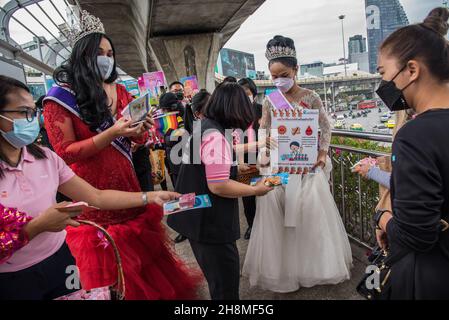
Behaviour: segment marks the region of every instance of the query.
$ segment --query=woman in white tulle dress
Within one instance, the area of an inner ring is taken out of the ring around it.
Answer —
[[[269,67],[274,83],[283,93],[295,109],[310,108],[319,109],[319,124],[321,132],[319,144],[320,149],[315,174],[303,175],[290,175],[289,184],[276,189],[265,196],[258,198],[256,215],[243,269],[243,275],[249,277],[250,285],[277,292],[293,292],[302,287],[311,287],[316,285],[337,284],[349,279],[352,260],[350,244],[339,213],[330,190],[329,182],[332,164],[327,154],[330,145],[331,133],[330,123],[319,96],[315,92],[299,87],[295,82],[298,66],[294,44],[291,39],[277,36],[267,44],[267,57],[270,61]],[[263,116],[261,120],[261,128],[269,129],[271,125],[271,104],[267,98],[263,106]],[[261,170],[268,174],[272,173],[270,167]],[[264,155],[264,149],[259,154]]]

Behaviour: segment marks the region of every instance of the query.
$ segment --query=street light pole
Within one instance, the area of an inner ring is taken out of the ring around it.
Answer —
[[[324,103],[325,105],[325,109],[328,113],[329,111],[329,109],[327,101],[327,93],[326,80],[325,75],[323,75],[324,89],[324,95],[325,99]]]
[[[44,62],[42,50],[40,37],[37,37],[37,43],[39,51],[39,54],[41,62]],[[47,93],[49,88],[47,86],[46,80],[46,76],[45,72],[42,73],[43,77],[45,93]]]
[[[344,27],[344,23],[345,15],[340,15],[339,18],[341,20],[342,28],[342,32],[343,50],[343,56],[345,72],[345,77],[347,77],[347,73],[346,56],[346,47],[345,42]]]

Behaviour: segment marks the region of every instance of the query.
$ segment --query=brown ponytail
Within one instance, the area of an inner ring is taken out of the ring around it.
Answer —
[[[448,18],[449,20],[449,10],[445,8],[434,8],[429,14],[422,24],[425,27],[429,28],[429,29],[434,31],[444,37],[445,37],[449,29]]]
[[[390,35],[382,44],[380,50],[399,59],[401,66],[405,66],[408,61],[415,59],[420,59],[427,67],[432,75],[440,81],[445,82],[449,82],[449,42],[445,37],[449,29],[449,9],[441,7],[433,9],[423,23],[407,26],[400,29]]]

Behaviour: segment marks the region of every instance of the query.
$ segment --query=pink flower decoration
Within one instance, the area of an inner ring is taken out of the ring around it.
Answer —
[[[104,234],[100,231],[97,231],[97,235],[100,240],[99,245],[98,243],[97,247],[103,246],[104,250],[105,248],[106,250],[109,245],[109,241],[105,238]]]

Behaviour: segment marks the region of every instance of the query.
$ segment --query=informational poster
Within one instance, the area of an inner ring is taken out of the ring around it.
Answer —
[[[145,95],[148,91],[145,85],[145,82],[143,76],[138,78],[138,88],[140,93],[140,97],[141,96]]]
[[[126,89],[133,97],[137,97],[137,99],[140,95],[140,92],[137,80],[131,79],[132,80],[127,80],[122,83],[125,85]]]
[[[180,82],[183,83],[184,87],[185,97],[189,99],[191,99],[197,92],[198,94],[199,88],[198,81],[196,76],[191,76],[187,77],[181,78]]]
[[[147,73],[143,74],[143,78],[145,86],[150,95],[150,101],[151,105],[157,105],[159,100],[159,98],[162,94],[164,90],[165,87],[167,86],[165,78],[164,72],[160,71],[155,72]]]
[[[319,115],[319,110],[309,109],[280,109],[274,108],[271,110],[272,122],[272,137],[278,142],[278,148],[270,153],[272,172],[295,174],[309,173],[316,162],[318,155],[318,145],[319,127],[318,123]]]

